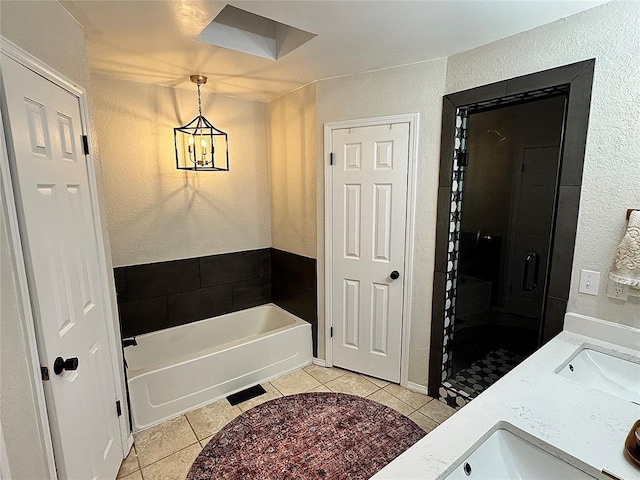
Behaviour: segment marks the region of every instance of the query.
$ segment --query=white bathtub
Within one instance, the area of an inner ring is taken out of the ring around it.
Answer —
[[[273,304],[269,304],[135,337],[139,345],[126,347],[124,351],[127,364],[128,383],[134,432],[147,428],[187,411],[311,363],[312,357],[311,325]]]

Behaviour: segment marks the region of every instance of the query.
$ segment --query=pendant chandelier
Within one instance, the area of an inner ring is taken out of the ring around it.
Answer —
[[[228,144],[227,134],[217,128],[202,115],[200,86],[207,83],[207,77],[200,75],[191,75],[190,80],[197,84],[198,102],[198,116],[186,125],[174,128],[174,138],[177,169],[197,171],[229,171]]]

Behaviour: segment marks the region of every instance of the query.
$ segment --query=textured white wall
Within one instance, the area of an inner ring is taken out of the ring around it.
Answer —
[[[0,200],[0,416],[12,477],[16,479],[38,479],[47,478],[44,439],[36,418],[37,406],[35,391],[38,372],[33,372],[28,361],[28,342],[24,328],[24,319],[16,282],[16,264],[8,244],[6,211],[4,201]],[[89,75],[83,30],[58,2],[15,2],[3,0],[0,4],[0,34],[47,63],[79,85],[86,86]]]
[[[615,249],[623,234],[626,223],[625,217],[627,208],[640,208],[640,56],[640,2],[612,2],[556,22],[448,58],[446,92],[450,93],[591,58],[596,58],[595,70],[578,227],[568,311],[640,327],[640,307],[637,299],[624,303],[606,297],[606,281]],[[578,293],[579,269],[602,271],[599,295],[595,297]]]
[[[323,123],[328,122],[414,112],[419,112],[417,184],[414,272],[411,336],[409,359],[409,380],[424,386],[427,376],[434,262],[436,210],[442,99],[445,79],[446,60],[442,59],[412,65],[317,82],[318,160],[318,202],[319,235],[318,246],[318,268],[323,276],[324,256],[323,248],[324,216],[324,182]],[[319,284],[320,313],[319,318],[319,356],[324,358],[324,291]]]
[[[266,105],[261,103],[206,93],[206,85],[202,89],[202,113],[218,127],[229,134],[230,172],[200,172],[180,171],[175,168],[173,127],[186,123],[197,115],[197,90],[183,90],[115,79],[95,74],[92,78],[92,90],[98,138],[103,166],[107,215],[114,266],[123,266],[261,248],[271,246],[270,230],[269,181],[267,150]]]
[[[316,140],[316,84],[311,84],[270,102],[267,107],[268,116],[271,207],[271,225],[272,247],[308,257],[316,258],[317,231],[316,209],[317,203]]]

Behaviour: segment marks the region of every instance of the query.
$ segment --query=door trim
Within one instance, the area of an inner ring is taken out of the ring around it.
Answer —
[[[35,390],[41,434],[44,439],[50,479],[57,478],[52,442],[43,384],[40,375],[41,362],[39,357],[38,342],[35,326],[35,319],[32,311],[26,273],[26,265],[23,253],[13,186],[4,127],[0,117],[0,127],[2,127],[2,156],[0,164],[0,173],[2,177],[1,193],[6,202],[12,253],[15,259],[18,275],[18,284],[23,310],[23,327],[27,337],[31,367]],[[90,152],[85,156],[86,160],[92,212],[94,223],[93,227],[97,240],[100,277],[100,289],[104,299],[103,312],[107,322],[107,338],[110,344],[110,349],[116,394],[124,408],[119,420],[122,448],[125,457],[133,443],[133,436],[128,427],[128,406],[125,393],[124,362],[121,347],[121,339],[119,330],[116,326],[114,313],[107,274],[107,262],[98,199],[96,174],[93,156]],[[82,131],[86,134],[90,133],[88,103],[85,89],[61,74],[39,59],[7,39],[0,35],[0,54],[5,54],[11,59],[77,97],[79,102]]]
[[[344,121],[328,122],[324,124],[324,177],[325,181],[324,194],[325,223],[324,227],[325,309],[325,362],[327,367],[333,366],[333,358],[332,339],[330,334],[333,323],[332,314],[332,291],[331,287],[333,280],[331,267],[333,258],[331,235],[333,228],[333,205],[332,190],[333,182],[329,157],[332,150],[332,130],[403,123],[409,123],[409,134],[406,220],[405,235],[405,254],[403,279],[404,283],[401,353],[400,386],[408,386],[409,353],[413,278],[413,258],[414,244],[417,165],[419,113],[410,113]]]

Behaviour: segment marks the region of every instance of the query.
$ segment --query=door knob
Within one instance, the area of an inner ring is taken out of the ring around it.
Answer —
[[[396,270],[395,270],[391,272],[390,277],[393,280],[398,279],[400,275],[398,271]]]
[[[54,362],[54,373],[59,376],[64,370],[71,371],[75,371],[78,367],[78,358],[76,357],[69,358],[65,360],[61,357],[57,357]]]

